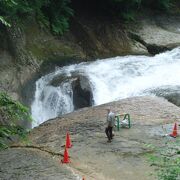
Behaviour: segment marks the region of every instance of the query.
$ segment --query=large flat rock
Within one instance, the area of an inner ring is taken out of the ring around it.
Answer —
[[[60,163],[56,157],[51,156],[47,153],[44,153],[44,152],[37,149],[29,148],[14,148],[1,152],[0,155],[0,179],[3,180],[33,180],[37,179],[42,180],[48,179],[49,180],[57,180],[61,179],[64,180],[68,179],[70,180],[75,178],[75,176],[65,167]]]
[[[180,117],[180,108],[161,98],[153,97],[134,97],[95,107],[85,108],[46,122],[39,126],[33,129],[29,136],[29,147],[19,143],[20,148],[13,148],[0,153],[1,158],[0,163],[1,178],[4,179],[12,178],[10,179],[17,179],[17,174],[20,174],[18,179],[55,179],[59,177],[59,179],[81,179],[84,175],[85,179],[94,180],[117,180],[121,179],[132,180],[149,180],[156,179],[155,176],[150,176],[150,173],[154,172],[154,171],[147,159],[146,155],[155,151],[152,147],[161,148],[166,142],[175,140],[169,137],[164,137],[165,133],[171,133],[174,121],[179,121]],[[106,110],[110,105],[115,113],[129,113],[131,117],[132,125],[131,129],[121,128],[120,131],[115,130],[115,136],[112,142],[108,143],[104,132],[106,119]],[[64,150],[66,132],[69,131],[73,146],[69,151],[71,163],[66,165],[59,163],[59,159],[63,158],[57,154],[63,154]]]
[[[157,46],[161,46],[165,47],[172,48],[179,46],[180,46],[180,16],[170,16],[172,17],[164,16],[156,16],[153,18],[151,18],[150,16],[144,18],[139,21],[140,25],[139,26],[136,30],[137,30],[137,34],[148,44],[156,45]]]

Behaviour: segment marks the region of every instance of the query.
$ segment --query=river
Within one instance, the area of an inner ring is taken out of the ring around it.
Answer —
[[[55,71],[42,77],[36,81],[36,86],[34,100],[31,106],[31,110],[34,121],[32,126],[34,127],[49,119],[74,111],[73,92],[72,86],[73,76],[85,76],[89,84],[92,95],[92,105],[96,106],[105,103],[129,97],[137,96],[150,95],[166,96],[175,92],[180,92],[180,47],[151,57],[145,56],[127,56],[102,59],[91,62],[85,62],[62,67],[57,67]],[[53,85],[54,78],[60,78],[59,84]]]

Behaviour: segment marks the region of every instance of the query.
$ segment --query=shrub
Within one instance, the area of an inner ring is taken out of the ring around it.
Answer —
[[[72,16],[73,12],[71,8],[69,6],[70,0],[1,0],[0,3],[0,22],[6,26],[10,26],[12,20],[18,20],[22,17],[24,18],[29,15],[35,15],[38,21],[44,24],[49,26],[54,33],[58,34],[62,34],[69,28],[68,23],[70,16]]]
[[[6,93],[2,92],[0,94],[0,149],[7,148],[8,146],[8,141],[12,141],[12,137],[16,135],[21,138],[25,138],[26,137],[27,129],[21,126],[20,123],[23,120],[32,121],[28,108],[23,105],[19,102],[12,100]]]

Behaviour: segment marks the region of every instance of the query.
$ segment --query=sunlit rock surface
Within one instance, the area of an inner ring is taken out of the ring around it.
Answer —
[[[158,147],[162,147],[165,142],[175,140],[168,137],[163,137],[167,133],[171,133],[174,122],[180,122],[180,108],[163,99],[155,97],[147,97],[138,97],[130,98],[95,107],[85,108],[52,120],[50,120],[33,129],[29,136],[29,146],[23,147],[23,144],[18,144],[19,148],[14,148],[0,152],[0,179],[47,179],[76,179],[84,177],[90,180],[108,180],[112,179],[117,180],[121,179],[136,180],[151,180],[156,178],[150,175],[153,169],[147,159],[146,155],[153,152],[152,146]],[[119,113],[130,113],[132,125],[131,129],[124,128],[119,131],[115,131],[115,135],[112,142],[108,144],[104,131],[106,119],[106,111],[107,107],[111,107],[114,112]],[[64,151],[65,138],[67,130],[69,131],[73,146],[69,151],[71,162],[70,164],[66,165],[59,163],[60,160]]]

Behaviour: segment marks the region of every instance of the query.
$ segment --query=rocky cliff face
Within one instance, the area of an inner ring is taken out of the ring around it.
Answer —
[[[180,33],[179,29],[180,25],[179,16],[164,17],[165,16],[139,17],[136,22],[129,25],[122,24],[117,19],[113,20],[102,18],[88,18],[76,16],[72,19],[70,29],[63,37],[53,36],[49,31],[37,24],[33,18],[30,18],[20,26],[15,23],[13,25],[10,29],[1,28],[0,37],[1,42],[0,49],[0,70],[1,68],[0,77],[0,90],[4,90],[10,93],[16,99],[24,100],[29,100],[32,95],[28,95],[33,91],[33,86],[34,80],[44,72],[53,68],[53,64],[64,65],[70,63],[99,58],[122,55],[135,54],[142,54],[149,55],[158,53],[175,47],[180,45]]]
[[[14,98],[15,99],[21,99],[20,94],[22,88],[24,83],[29,80],[32,74],[36,72],[38,68],[38,63],[37,65],[36,58],[25,48],[26,42],[26,38],[24,34],[23,29],[19,27],[14,23],[10,29],[2,29],[0,38],[3,43],[1,44],[0,51],[0,59],[1,63],[0,68],[1,69],[0,76],[1,76],[0,81],[0,90],[3,90],[9,92]]]

